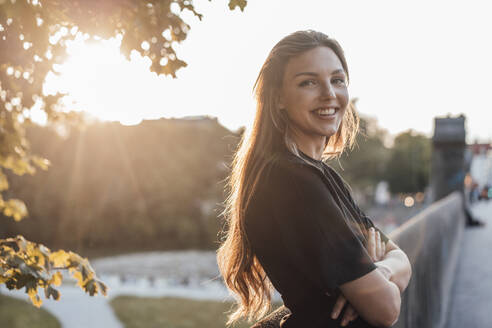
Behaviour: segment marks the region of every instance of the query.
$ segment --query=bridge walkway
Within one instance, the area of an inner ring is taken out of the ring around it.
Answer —
[[[486,226],[480,227],[472,227],[465,229],[462,242],[463,242],[456,273],[455,275],[448,321],[447,328],[459,328],[492,327],[492,200],[485,202],[478,202],[472,206],[472,212],[476,218],[484,222]]]

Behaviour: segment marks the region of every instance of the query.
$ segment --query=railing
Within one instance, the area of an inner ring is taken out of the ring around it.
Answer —
[[[402,298],[402,307],[399,320],[395,327],[404,328],[420,327],[425,328],[440,328],[445,326],[450,303],[451,289],[460,252],[462,238],[465,225],[465,216],[463,206],[463,200],[459,192],[455,192],[434,204],[390,234],[392,238],[408,256],[412,265],[413,274],[409,285]]]
[[[457,263],[460,253],[461,242],[465,224],[465,217],[463,207],[463,200],[459,192],[456,192],[433,204],[398,228],[389,235],[408,256],[412,265],[413,274],[409,284],[402,296],[402,305],[399,319],[394,327],[403,328],[441,328],[445,326],[450,303],[451,289]],[[282,317],[289,312],[282,306],[266,318],[256,324],[253,328],[277,328]]]

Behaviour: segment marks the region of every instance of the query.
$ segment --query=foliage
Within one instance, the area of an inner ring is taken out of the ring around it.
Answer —
[[[378,126],[375,119],[361,116],[360,121],[360,132],[357,137],[355,147],[342,155],[339,160],[333,160],[330,164],[334,166],[348,182],[351,186],[370,196],[377,183],[383,180],[389,181],[391,193],[414,193],[423,190],[428,184],[430,168],[431,144],[428,138],[411,130],[400,134],[396,136],[392,147],[386,147],[389,137],[387,131]]]
[[[384,178],[385,170],[390,154],[390,150],[384,144],[388,135],[387,131],[378,126],[376,120],[365,116],[360,116],[360,131],[356,139],[356,143],[353,149],[344,153],[339,160],[334,160],[331,164],[336,168],[352,187],[362,190],[373,187]]]
[[[51,252],[45,246],[30,242],[26,240],[20,235],[15,238],[9,238],[0,240],[0,283],[4,284],[9,289],[20,289],[25,287],[26,291],[34,305],[38,307],[41,306],[42,302],[38,295],[38,288],[43,288],[46,298],[52,298],[57,301],[60,297],[60,293],[51,286],[59,286],[62,282],[63,277],[60,271],[56,270],[64,269],[68,269],[72,276],[77,279],[79,286],[92,296],[98,293],[106,294],[107,287],[100,281],[96,277],[94,271],[87,260],[74,253],[61,250],[55,252]]]
[[[430,139],[423,135],[418,134],[410,130],[396,136],[392,150],[390,160],[387,167],[386,177],[390,187],[391,192],[396,193],[409,193],[422,192],[428,184],[429,180],[431,153],[431,144]]]
[[[17,175],[34,174],[37,168],[46,169],[49,164],[48,160],[32,155],[25,134],[25,128],[30,122],[30,112],[35,106],[44,111],[51,122],[71,118],[72,114],[61,111],[60,99],[63,94],[47,95],[43,94],[43,84],[49,71],[58,74],[57,67],[66,59],[66,44],[78,35],[90,36],[95,39],[122,36],[121,50],[127,57],[133,49],[152,59],[152,72],[175,76],[175,72],[187,64],[177,57],[174,46],[186,39],[190,27],[180,16],[183,11],[188,11],[201,20],[201,15],[195,9],[191,0],[125,0],[109,1],[87,0],[0,0],[0,193],[0,212],[18,221],[27,215],[27,208],[21,200],[14,198],[4,199],[9,187],[6,172],[10,171]],[[2,253],[0,257],[2,281],[16,288],[23,285],[32,295],[36,285],[47,289],[52,282],[48,278],[50,261],[45,259],[45,267],[32,259],[41,257],[27,252],[17,242],[21,239],[2,240]],[[80,273],[84,277],[85,264],[72,253],[65,253],[68,259],[60,265]],[[83,280],[81,286],[92,295],[100,285]],[[230,0],[229,7],[244,9],[246,0]],[[49,258],[51,253],[40,245],[29,243],[33,249],[43,250]],[[72,260],[76,261],[81,266],[72,266]],[[25,278],[33,285],[26,286]],[[17,248],[10,245],[17,244]]]
[[[55,317],[47,311],[43,309],[39,309],[34,307],[30,304],[23,300],[18,299],[0,294],[0,322],[2,323],[2,327],[15,328],[35,327],[38,328],[59,328],[62,326]]]

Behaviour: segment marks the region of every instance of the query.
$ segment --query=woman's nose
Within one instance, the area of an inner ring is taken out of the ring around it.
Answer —
[[[326,82],[328,83],[323,83],[323,86],[321,92],[321,97],[324,98],[333,99],[331,98],[336,98],[336,94],[333,86],[332,86],[330,82]]]

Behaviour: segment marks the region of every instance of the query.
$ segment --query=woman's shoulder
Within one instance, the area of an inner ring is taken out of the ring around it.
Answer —
[[[334,180],[337,185],[340,186],[345,193],[350,194],[352,193],[352,189],[347,181],[343,178],[341,174],[330,165],[324,161],[323,165],[328,172],[329,172],[329,176]]]
[[[292,153],[287,151],[284,151],[273,154],[267,162],[266,167],[269,171],[278,177],[288,177],[293,178],[306,177],[319,176],[319,173],[321,173],[321,168],[312,163],[311,163]]]
[[[291,194],[297,193],[302,190],[306,192],[313,193],[325,192],[326,187],[323,181],[323,173],[320,168],[305,162],[304,160],[294,155],[284,154],[276,154],[268,160],[258,181],[259,192],[262,197],[272,198],[273,197],[287,197]]]
[[[278,169],[288,171],[310,172],[314,172],[321,171],[321,167],[314,164],[288,151],[281,151],[273,154],[267,162],[267,166]]]

